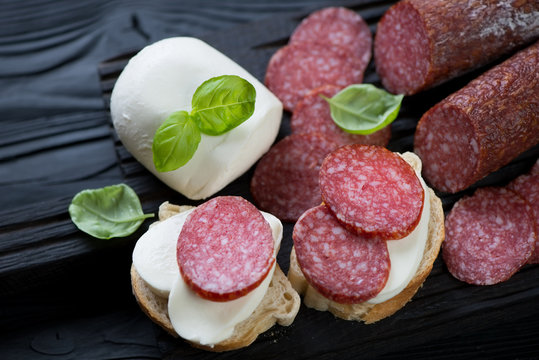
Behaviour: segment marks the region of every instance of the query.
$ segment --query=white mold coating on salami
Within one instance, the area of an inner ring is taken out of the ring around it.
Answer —
[[[344,145],[356,143],[386,146],[389,142],[391,135],[391,127],[387,126],[371,134],[367,135],[351,134],[341,129],[333,120],[331,116],[329,103],[324,99],[320,95],[330,98],[339,92],[342,88],[332,85],[325,85],[312,90],[304,97],[300,100],[295,108],[290,121],[291,128],[293,133],[320,133],[336,142],[340,145]]]
[[[294,247],[300,267],[308,282],[324,296],[339,303],[361,303],[377,295],[383,288],[389,275],[390,267],[389,255],[386,242],[382,240],[364,238],[350,232],[339,223],[326,205],[320,205],[305,212],[294,227],[293,235]]]
[[[342,147],[327,156],[322,165],[320,173],[320,183],[322,198],[339,220],[353,231],[368,237],[377,237],[387,240],[404,238],[418,225],[424,201],[424,193],[423,188],[413,168],[398,155],[382,147],[355,144]]]
[[[539,173],[535,174],[522,175],[513,180],[508,186],[509,189],[514,191],[527,201],[531,208],[535,222],[535,231],[537,236],[534,251],[528,262],[534,264],[539,263]]]
[[[258,209],[241,197],[231,196],[217,197],[197,207],[188,217],[179,235],[177,247],[178,264],[185,282],[201,297],[216,301],[225,301],[234,299],[242,296],[254,289],[264,279],[274,262],[274,244],[271,228]]]
[[[290,38],[290,43],[310,42],[314,42],[330,44],[346,47],[353,51],[361,62],[363,72],[366,68],[371,58],[372,38],[372,34],[366,22],[362,19],[360,15],[352,10],[341,7],[328,7],[312,13],[300,23],[293,33]]]
[[[531,255],[535,241],[534,223],[532,218],[531,211],[525,200],[512,191],[501,188],[481,188],[476,191],[473,196],[463,198],[456,203],[450,213],[446,218],[446,238],[443,245],[443,258],[451,274],[458,279],[471,284],[482,285],[491,285],[507,280],[526,263]]]
[[[259,208],[269,212],[284,221],[296,221],[306,210],[320,204],[322,200],[318,180],[320,167],[325,156],[338,147],[338,144],[318,134],[311,133],[307,134],[293,134],[284,138],[270,149],[257,164],[251,183],[251,192]]]
[[[286,110],[293,111],[298,101],[311,90],[322,85],[331,84],[342,87],[352,84],[361,83],[363,79],[363,69],[355,54],[345,47],[316,43],[298,43],[288,45],[278,50],[270,59],[266,73],[265,84],[281,101]]]

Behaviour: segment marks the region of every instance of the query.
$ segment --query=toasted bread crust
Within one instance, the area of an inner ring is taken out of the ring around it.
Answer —
[[[193,342],[189,342],[192,346],[206,350],[218,352],[237,349],[247,346],[253,342],[259,334],[264,332],[277,323],[283,326],[290,326],[299,310],[301,300],[280,268],[277,263],[271,282],[263,299],[250,317],[236,325],[234,332],[229,338],[212,346],[201,345]],[[132,264],[131,271],[131,282],[134,295],[144,313],[174,337],[178,337],[170,321],[168,314],[168,299],[155,294],[138,273]],[[159,211],[159,220],[163,220],[182,211],[187,210],[191,207],[179,207],[168,203],[161,204]]]
[[[329,311],[337,317],[347,320],[363,321],[368,324],[378,321],[393,314],[410,301],[430,273],[434,262],[438,255],[440,248],[445,236],[444,221],[444,215],[441,201],[429,187],[430,203],[430,215],[428,229],[428,238],[421,263],[414,277],[403,291],[389,300],[379,304],[362,303],[358,304],[339,304],[328,299],[323,296],[307,282],[299,266],[294,249],[293,248],[290,257],[290,269],[288,275],[289,280],[298,293],[304,296],[304,302],[306,306],[322,311]],[[414,153],[404,153],[403,158],[413,166],[416,171],[421,171],[421,162]]]

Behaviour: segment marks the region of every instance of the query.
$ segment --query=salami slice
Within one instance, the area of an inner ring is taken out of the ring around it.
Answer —
[[[327,84],[331,84],[342,87],[356,83],[361,83],[363,79],[363,71],[361,63],[350,49],[334,45],[315,43],[295,43],[286,46],[278,50],[270,59],[266,73],[265,84],[282,102],[286,110],[293,111],[298,101],[312,89]]]
[[[508,188],[514,191],[526,200],[530,206],[535,220],[535,230],[537,237],[533,254],[528,261],[528,263],[539,263],[539,172],[538,174],[522,175],[511,182],[508,186]]]
[[[376,145],[383,146],[387,145],[391,136],[391,127],[387,126],[380,130],[368,135],[349,134],[337,126],[331,117],[329,104],[320,95],[330,98],[339,92],[342,88],[332,85],[325,85],[312,90],[298,102],[291,118],[291,128],[293,133],[303,133],[316,132],[321,133],[335,141],[340,145],[345,145],[355,143]]]
[[[491,285],[507,280],[524,265],[531,255],[535,241],[534,225],[530,209],[525,200],[512,191],[502,188],[480,188],[472,196],[461,198],[454,206],[446,219],[446,236],[443,246],[443,258],[451,274],[458,279],[471,284],[482,285]]]
[[[424,190],[413,168],[397,154],[382,147],[354,144],[342,147],[328,155],[322,165],[320,172],[320,185],[322,198],[339,220],[352,231],[367,237],[377,237],[385,240],[400,239],[408,235],[418,225],[424,202]]]
[[[539,35],[539,1],[479,0],[405,0],[397,3],[386,12],[378,24],[374,44],[375,64],[383,85],[391,92],[411,95],[439,84],[473,69],[480,67],[537,39]]]
[[[274,253],[274,243],[271,228],[257,208],[243,198],[234,196],[215,197],[199,206],[188,216],[179,236],[177,246],[177,258],[181,274],[187,285],[203,298],[215,301],[228,301],[241,297],[256,288],[264,279],[272,267],[275,260]]]
[[[338,222],[327,206],[321,205],[307,211],[294,226],[293,235],[293,240],[298,262],[307,281],[325,297],[342,304],[351,304],[363,302],[377,295],[384,287],[389,275],[390,267],[389,255],[386,242],[382,240],[364,238],[348,231]]]
[[[289,43],[312,42],[342,46],[352,50],[361,62],[361,68],[363,72],[366,69],[371,57],[372,39],[372,34],[368,26],[359,14],[351,10],[341,7],[329,7],[317,11],[311,14],[300,23],[291,36]]]
[[[418,123],[414,139],[414,150],[423,161],[423,175],[433,186],[442,191],[453,193],[465,189],[477,181],[508,163],[518,155],[539,142],[539,100],[539,41],[479,77],[460,90],[447,97],[424,114]]]
[[[531,169],[530,172],[530,174],[539,174],[539,159],[538,159]]]
[[[319,205],[322,201],[319,186],[319,169],[325,156],[338,147],[336,143],[318,134],[293,134],[283,139],[271,148],[262,158],[257,165],[251,183],[251,191],[256,203],[261,209],[269,212],[284,221],[295,221],[309,208]]]

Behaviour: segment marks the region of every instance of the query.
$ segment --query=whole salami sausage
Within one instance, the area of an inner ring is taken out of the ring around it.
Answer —
[[[333,120],[331,116],[329,103],[319,95],[322,95],[331,98],[343,88],[332,85],[325,85],[312,90],[302,99],[298,103],[292,115],[290,123],[291,127],[293,133],[320,133],[341,145],[345,145],[355,143],[387,146],[391,136],[391,127],[387,126],[371,134],[367,135],[351,134],[339,128]]]
[[[531,263],[539,263],[539,173],[537,174],[532,174],[522,175],[518,177],[510,183],[509,182],[508,188],[514,191],[526,200],[530,206],[535,220],[535,229],[537,236],[534,252],[528,262]]]
[[[389,275],[390,267],[389,254],[386,241],[374,239],[367,239],[351,233],[344,228],[325,205],[320,205],[305,212],[294,226],[293,239],[298,262],[307,281],[324,296],[339,303],[361,303],[377,295],[384,287]]]
[[[453,193],[465,189],[477,181],[508,163],[518,155],[539,142],[539,42],[537,42],[477,78],[433,107],[423,115],[417,126],[414,141],[414,149],[423,161],[423,175],[433,186],[442,191]]]
[[[471,284],[482,285],[491,285],[507,280],[526,263],[531,256],[535,240],[534,224],[529,206],[526,201],[512,191],[504,188],[481,188],[476,191],[473,196],[462,198],[456,203],[446,219],[446,238],[443,245],[443,258],[451,274],[458,279]]]
[[[379,22],[374,44],[374,56],[377,71],[383,84],[390,92],[411,95],[439,84],[492,61],[499,57],[533,41],[539,37],[539,1],[532,0],[403,0],[390,8]]]
[[[274,244],[271,227],[257,208],[246,200],[237,196],[223,196],[212,199],[196,208],[188,217],[180,233],[177,244],[177,258],[180,271],[187,285],[203,298],[215,301],[226,301],[238,298],[253,290],[263,281],[275,262],[274,253]]]

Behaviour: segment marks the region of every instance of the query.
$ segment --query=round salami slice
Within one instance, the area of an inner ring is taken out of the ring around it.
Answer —
[[[291,117],[291,128],[293,133],[306,133],[315,132],[323,134],[336,142],[341,146],[354,143],[387,146],[391,136],[391,127],[387,126],[380,130],[368,135],[353,134],[346,132],[337,126],[331,117],[329,104],[320,95],[330,98],[339,92],[342,88],[332,85],[325,85],[312,90],[304,97],[299,101]]]
[[[321,166],[320,177],[320,183],[322,198],[340,221],[347,226],[350,230],[367,237],[377,237],[385,240],[400,239],[408,235],[416,226],[419,222],[424,202],[424,190],[413,168],[397,154],[382,147],[354,144],[342,147],[328,155]]]
[[[530,206],[535,220],[535,230],[537,238],[535,244],[534,251],[528,262],[534,264],[539,263],[539,173],[536,174],[522,175],[511,182],[508,186],[508,188],[514,191],[526,200]]]
[[[187,285],[201,297],[213,301],[228,301],[241,297],[256,288],[264,279],[272,267],[275,260],[274,253],[274,243],[271,228],[257,208],[241,197],[231,196],[225,196],[212,199],[196,208],[188,217],[180,233],[177,245],[177,259],[181,274]]]
[[[390,260],[386,242],[382,240],[365,238],[350,232],[339,223],[327,206],[321,205],[307,211],[294,226],[293,235],[293,240],[298,262],[307,281],[325,297],[336,302],[350,304],[360,303],[376,296],[384,287],[388,279],[390,268]]]
[[[346,47],[352,50],[361,62],[361,70],[365,70],[371,58],[372,38],[372,34],[367,24],[357,12],[341,7],[329,7],[317,11],[311,14],[300,23],[291,36],[289,43],[312,42],[330,44]]]
[[[363,70],[360,62],[352,51],[346,48],[334,45],[315,43],[297,43],[288,45],[278,50],[269,61],[264,84],[282,101],[285,110],[293,111],[298,101],[312,89],[327,84],[332,84],[343,87],[348,85],[363,82]]]
[[[320,167],[325,156],[338,147],[336,143],[318,134],[293,134],[283,139],[271,148],[262,158],[257,165],[251,183],[251,192],[260,209],[270,212],[281,220],[294,222],[308,209],[320,204],[322,201],[320,193],[318,179]]]
[[[538,159],[531,169],[530,172],[530,174],[539,174],[539,159]]]
[[[526,263],[531,255],[535,241],[534,225],[530,209],[525,200],[512,191],[504,188],[480,188],[472,196],[462,198],[456,203],[446,219],[446,236],[443,246],[443,259],[450,273],[456,278],[471,284],[482,285],[491,285],[507,280]]]

